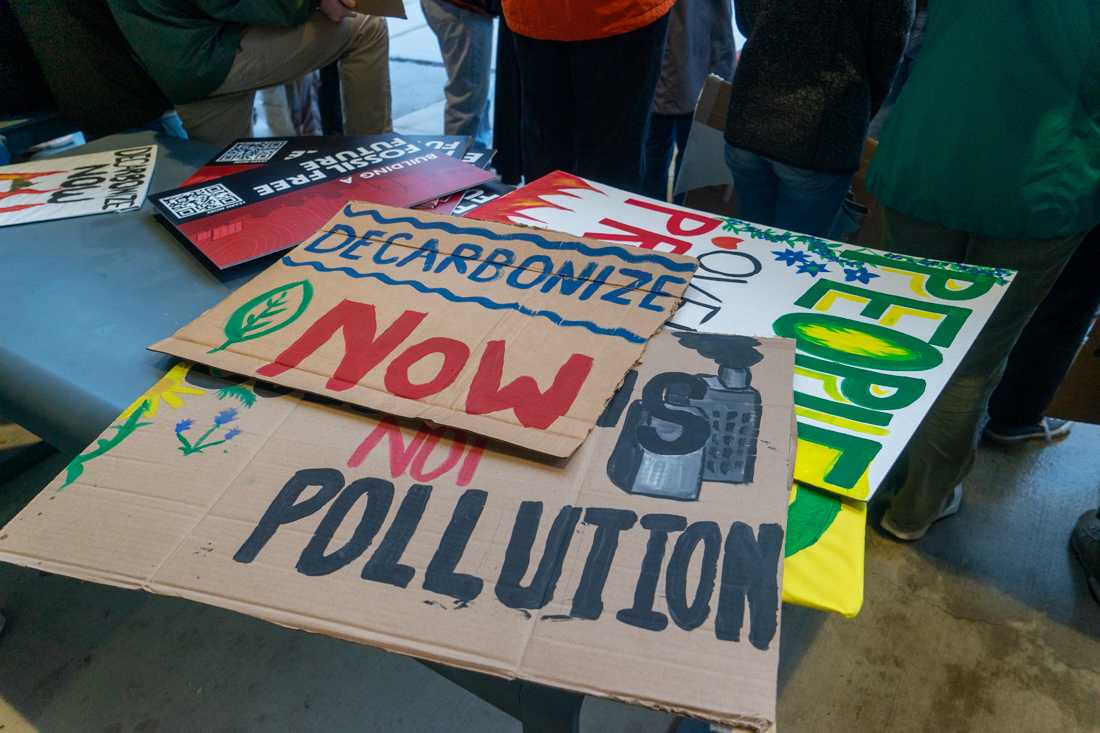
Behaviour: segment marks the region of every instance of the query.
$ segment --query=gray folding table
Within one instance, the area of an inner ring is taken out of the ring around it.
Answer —
[[[0,228],[0,313],[0,415],[29,429],[63,452],[77,453],[99,435],[132,400],[163,375],[174,359],[147,351],[145,347],[183,326],[271,263],[271,257],[220,274],[208,268],[156,220],[149,202],[140,211]],[[583,696],[528,683],[512,682],[433,664],[432,668],[522,722],[525,733],[576,730]],[[160,145],[150,193],[173,188],[216,152],[211,146],[143,132],[106,137],[65,154],[96,152],[156,142]]]

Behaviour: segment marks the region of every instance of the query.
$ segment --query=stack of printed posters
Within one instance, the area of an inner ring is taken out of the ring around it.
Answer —
[[[302,242],[351,199],[408,207],[429,202],[493,181],[496,176],[482,167],[460,160],[468,145],[468,138],[452,136],[407,136],[389,134],[363,137],[242,139],[230,145],[182,186],[150,197],[166,225],[187,245],[216,269],[225,269],[292,248]]]

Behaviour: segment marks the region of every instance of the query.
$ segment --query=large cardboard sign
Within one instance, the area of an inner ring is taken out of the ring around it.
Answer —
[[[547,228],[620,245],[632,245],[652,251],[695,255],[700,266],[674,319],[674,327],[701,332],[730,332],[790,337],[797,341],[795,400],[799,441],[795,475],[799,481],[861,500],[871,497],[988,319],[1014,276],[1012,271],[903,256],[719,217],[638,196],[558,171],[470,212],[466,217]]]
[[[626,372],[637,361],[648,338],[672,315],[696,266],[693,258],[601,243],[359,202],[350,203],[315,235],[201,317],[152,349],[402,416],[428,419],[557,456],[569,456],[586,436]]]
[[[104,152],[26,162],[0,167],[0,226],[69,218],[101,213],[130,211],[142,207],[155,165],[157,148],[154,144]]]
[[[292,248],[315,232],[350,200],[364,200],[386,205],[413,206],[495,179],[495,174],[451,158],[446,153],[429,151],[397,135],[368,144],[351,143],[344,149],[297,157],[227,176],[155,194],[151,199],[167,226],[219,270]]]
[[[74,577],[192,599],[279,623],[495,675],[520,678],[764,731],[775,719],[782,554],[792,458],[791,341],[663,332],[656,337],[588,439],[569,462],[543,458],[462,432],[370,413],[236,377],[232,383],[180,364],[130,407],[109,430],[0,532],[0,559]]]

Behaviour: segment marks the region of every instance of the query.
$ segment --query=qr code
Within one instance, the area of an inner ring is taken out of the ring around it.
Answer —
[[[235,143],[214,161],[218,163],[234,163],[238,164],[261,163],[268,163],[282,147],[286,144],[285,140],[240,142]]]
[[[208,214],[246,203],[242,199],[222,184],[216,183],[192,190],[169,196],[161,199],[159,203],[177,219],[183,219],[201,214]]]

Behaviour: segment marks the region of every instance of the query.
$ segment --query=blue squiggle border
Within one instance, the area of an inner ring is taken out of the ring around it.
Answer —
[[[693,263],[678,262],[657,253],[645,253],[637,254],[626,248],[611,245],[595,247],[578,242],[550,240],[533,233],[515,233],[501,234],[482,227],[465,227],[446,222],[427,222],[411,217],[397,217],[389,218],[372,209],[354,211],[348,203],[343,210],[344,216],[353,217],[368,216],[381,224],[404,223],[421,230],[438,230],[453,234],[467,234],[495,241],[519,240],[529,242],[541,248],[557,251],[576,251],[587,256],[594,257],[614,256],[631,263],[642,262],[654,262],[674,272],[694,272],[697,266]]]
[[[432,293],[437,294],[452,302],[472,302],[492,310],[512,310],[527,316],[546,318],[557,325],[565,327],[580,327],[596,334],[617,337],[632,343],[645,343],[646,339],[624,328],[606,328],[589,321],[567,319],[555,312],[548,310],[534,310],[517,303],[499,303],[480,296],[460,296],[446,289],[429,287],[418,281],[412,280],[398,280],[379,272],[359,272],[349,267],[328,267],[317,261],[295,261],[289,256],[284,256],[281,262],[290,267],[310,267],[319,272],[339,272],[356,279],[373,278],[390,285],[406,285],[422,293]]]

